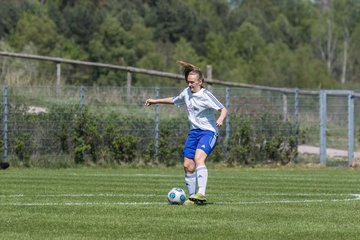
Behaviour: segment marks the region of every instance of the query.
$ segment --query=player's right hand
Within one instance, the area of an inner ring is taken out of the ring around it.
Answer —
[[[145,102],[145,106],[149,106],[155,103],[155,100],[153,99],[147,99]]]

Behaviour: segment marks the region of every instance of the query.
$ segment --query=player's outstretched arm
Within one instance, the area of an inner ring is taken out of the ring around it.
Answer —
[[[145,103],[145,106],[149,106],[155,104],[173,104],[173,98],[171,97],[167,98],[157,99],[147,99]]]
[[[224,106],[223,108],[219,110],[220,114],[220,115],[216,122],[216,126],[218,127],[222,126],[225,119],[227,115],[227,110]]]

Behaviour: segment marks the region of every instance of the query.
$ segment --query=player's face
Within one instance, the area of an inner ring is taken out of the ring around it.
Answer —
[[[200,91],[202,82],[199,78],[197,74],[191,74],[191,72],[188,76],[187,81],[188,86],[193,93]]]

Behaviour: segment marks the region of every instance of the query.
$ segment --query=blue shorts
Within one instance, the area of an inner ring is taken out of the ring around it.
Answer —
[[[191,130],[185,143],[185,144],[183,152],[183,157],[189,158],[190,159],[194,159],[195,157],[195,153],[197,149],[201,149],[202,150],[209,156],[217,144],[218,134],[208,130],[192,129],[194,130]]]

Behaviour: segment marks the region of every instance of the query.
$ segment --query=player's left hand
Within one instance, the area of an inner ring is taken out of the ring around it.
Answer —
[[[221,127],[223,124],[223,122],[218,120],[216,122],[216,126],[219,127]]]

